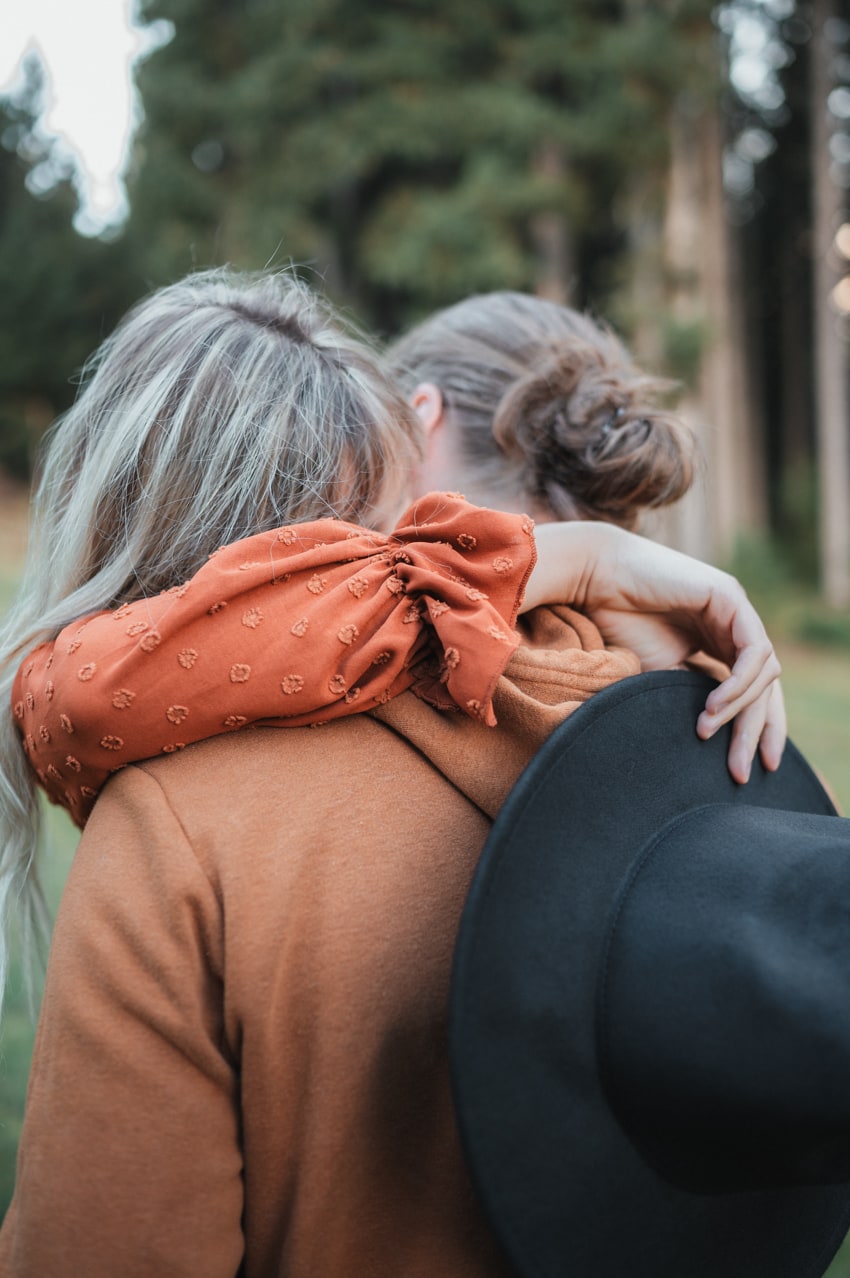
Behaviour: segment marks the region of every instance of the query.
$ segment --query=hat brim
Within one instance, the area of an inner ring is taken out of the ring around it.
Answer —
[[[755,765],[748,785],[736,785],[726,769],[729,729],[702,743],[694,728],[713,681],[691,672],[658,672],[625,680],[596,695],[559,728],[534,758],[507,799],[480,858],[460,927],[452,980],[450,1035],[452,1082],[462,1140],[476,1187],[490,1221],[517,1273],[538,1278],[614,1278],[627,1273],[634,1278],[756,1278],[815,1278],[823,1273],[850,1226],[850,1187],[838,1186],[708,1195],[681,1190],[664,1181],[643,1161],[613,1115],[600,1084],[596,1056],[594,1007],[601,947],[620,884],[645,842],[671,818],[704,803],[732,803],[834,815],[834,805],[808,764],[790,743],[777,774]]]

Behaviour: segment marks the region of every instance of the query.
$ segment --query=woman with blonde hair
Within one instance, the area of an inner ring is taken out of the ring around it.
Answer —
[[[539,564],[528,518],[478,509],[450,493],[424,496],[400,517],[422,457],[421,427],[366,346],[346,334],[330,310],[294,279],[211,273],[162,290],[134,310],[99,352],[75,406],[53,432],[43,466],[25,584],[2,634],[2,890],[35,914],[33,775],[85,821],[54,932],[13,1202],[0,1235],[0,1270],[11,1275],[236,1275],[385,1273],[479,1275],[505,1272],[467,1183],[449,1095],[444,1045],[447,978],[459,909],[489,823],[530,753],[581,699],[640,667],[633,652],[607,648],[591,619],[562,616],[558,641],[538,651],[514,632],[517,610],[567,598],[616,627],[619,618],[670,660],[701,646],[735,665],[701,724],[706,735],[741,709],[760,715],[770,759],[781,752],[783,729],[768,705],[779,665],[743,591],[726,575],[601,523],[552,524],[538,530]],[[72,687],[130,724],[164,680],[158,720],[165,758],[125,758],[122,734],[103,722],[96,747],[113,760],[100,797],[80,791],[84,729],[65,698]],[[220,735],[182,750],[195,709],[222,693]],[[107,624],[120,636],[118,661],[89,646],[89,632]],[[289,603],[274,632],[267,600],[280,594]],[[177,701],[168,682],[176,671],[185,694]]]
[[[557,520],[602,520],[633,530],[645,511],[675,503],[691,486],[697,461],[695,439],[682,418],[658,405],[670,384],[641,371],[615,333],[588,316],[536,296],[504,291],[471,297],[436,313],[389,347],[384,363],[421,420],[424,455],[416,462],[414,484],[419,492],[460,488],[471,500],[508,511],[530,511],[539,523]],[[133,717],[115,714],[102,679],[83,688],[61,669],[62,652],[46,646],[36,664],[36,679],[48,658],[59,663],[52,681],[63,689],[65,712],[77,726],[74,777],[63,764],[63,737],[33,747],[30,759],[47,793],[81,821],[114,767],[226,731],[234,716],[230,689],[206,688],[203,703],[181,719],[179,732],[166,739],[159,722],[170,709],[183,706],[184,674],[160,652],[156,699],[145,697]],[[316,722],[351,712],[352,696],[400,691],[396,668],[373,669],[367,690],[364,646],[356,639],[350,646],[349,661],[357,664],[357,680],[348,679],[347,700],[326,686],[317,699],[315,683],[289,692],[286,723]],[[776,759],[784,723],[779,684],[773,685],[770,715],[759,700],[737,720],[729,764],[735,778],[744,781],[758,739],[766,762]],[[607,637],[638,649],[646,668],[689,658],[692,644],[656,623],[651,634],[643,617],[607,617]],[[149,671],[152,662],[105,619],[87,619],[84,647],[102,666],[118,666],[126,680],[136,660]],[[272,622],[283,621],[299,585],[275,582],[274,590],[260,582],[257,597]],[[168,600],[168,648],[187,644],[195,607]],[[280,710],[276,683],[255,683],[263,692],[252,704],[252,722]],[[25,742],[35,742],[44,718],[30,714],[24,696],[16,698]],[[232,615],[218,624],[222,633],[233,623],[232,650],[237,655],[243,633]],[[103,725],[112,722],[115,752],[107,754],[101,744]],[[290,632],[286,626],[276,638],[275,657],[281,657]],[[374,631],[377,621],[364,604],[367,626]],[[401,643],[394,653],[401,662],[407,649]],[[453,705],[451,676],[445,704]],[[314,615],[311,640],[320,629]],[[311,616],[320,603],[309,600]]]

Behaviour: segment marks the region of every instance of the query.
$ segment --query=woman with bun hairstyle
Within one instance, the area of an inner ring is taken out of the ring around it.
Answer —
[[[682,418],[658,405],[669,384],[640,370],[615,334],[586,315],[532,295],[503,291],[473,297],[436,313],[390,347],[384,362],[422,422],[425,454],[416,465],[414,485],[419,493],[460,488],[471,501],[507,511],[530,512],[537,522],[598,519],[633,530],[644,511],[676,502],[690,487],[697,462],[695,440]],[[179,733],[162,734],[161,715],[183,704],[184,673],[160,652],[156,698],[142,696],[132,720],[98,698],[105,681],[83,686],[62,672],[62,645],[46,646],[35,660],[36,683],[47,660],[57,661],[52,683],[64,691],[53,709],[56,718],[60,701],[76,727],[76,775],[68,776],[61,736],[30,751],[33,768],[50,797],[68,807],[76,821],[83,821],[101,787],[115,767],[225,731],[235,718],[231,689],[206,688],[203,703],[181,722]],[[315,680],[289,694],[284,722],[294,726],[356,712],[377,696],[401,690],[399,666],[370,669],[369,687],[363,682],[365,650],[358,636],[349,646],[350,673],[357,666],[356,706],[350,677],[343,697],[327,679],[317,702]],[[773,760],[785,725],[779,684],[774,685],[769,715],[760,699],[736,723],[729,768],[738,781],[746,778],[755,744],[760,739],[765,762]],[[622,615],[608,619],[608,638],[637,650],[646,669],[691,656],[691,644],[657,624],[650,633],[643,618]],[[85,650],[103,669],[118,666],[127,681],[135,660],[148,668],[153,664],[106,619],[89,618],[85,627]],[[196,614],[194,603],[170,599],[166,647],[179,651]],[[257,583],[257,597],[272,623],[287,616],[292,585]],[[279,711],[277,685],[254,681],[251,723]],[[37,741],[43,717],[29,713],[22,681],[15,699],[25,743]],[[229,622],[234,626],[233,656],[243,635],[232,614],[220,622],[222,646]],[[100,744],[106,719],[112,720],[111,741],[122,743],[109,755]],[[453,678],[444,671],[443,704],[454,705]],[[276,634],[276,658],[292,640],[287,626]],[[393,649],[398,664],[405,662],[404,644]],[[377,626],[364,601],[369,634]],[[226,585],[214,577],[215,589],[226,593]],[[320,630],[313,621],[311,643]],[[320,601],[308,600],[312,613]]]
[[[768,704],[779,667],[761,624],[738,584],[723,574],[601,522],[549,523],[535,533],[526,515],[483,511],[449,492],[411,499],[423,447],[419,422],[366,347],[344,330],[331,310],[294,279],[210,273],[164,289],[136,307],[99,352],[75,405],[52,433],[42,468],[25,583],[2,632],[1,880],[7,910],[35,918],[33,776],[85,823],[54,930],[12,1204],[0,1233],[0,1272],[13,1278],[170,1274],[214,1278],[404,1273],[475,1278],[507,1272],[475,1203],[458,1145],[445,1056],[446,990],[459,911],[490,822],[531,753],[581,700],[640,667],[636,653],[606,646],[592,617],[645,638],[661,661],[703,646],[735,666],[699,721],[702,735],[760,706],[763,750],[777,765],[784,735]],[[568,598],[586,611],[557,616],[557,633],[523,642],[514,627],[518,610]],[[155,705],[160,758],[124,754],[135,720]],[[100,797],[76,791],[91,742],[110,762]],[[193,722],[212,703],[219,723],[187,749]],[[87,702],[98,707],[99,724],[82,720]]]
[[[659,398],[671,385],[640,371],[615,333],[577,311],[532,295],[505,291],[474,296],[434,314],[388,348],[387,367],[423,421],[428,437],[428,453],[420,472],[423,487],[444,488],[450,479],[471,501],[530,512],[536,520],[605,520],[632,530],[645,510],[668,505],[682,497],[692,483],[696,461],[696,443],[684,420],[659,406]]]
[[[384,357],[388,369],[416,411],[426,432],[426,454],[418,475],[421,489],[457,486],[471,499],[507,511],[528,511],[539,525],[552,520],[601,520],[629,530],[637,529],[645,512],[672,504],[688,491],[700,460],[694,435],[682,418],[660,405],[673,384],[640,370],[619,338],[608,327],[568,307],[537,296],[511,291],[497,291],[472,297],[436,312],[388,347]],[[786,720],[779,682],[766,701],[747,709],[735,722],[729,765],[737,781],[747,779],[752,748],[760,740],[762,760],[769,767]],[[615,627],[597,611],[607,638],[638,650],[645,670],[686,661],[695,654],[683,647],[673,656],[678,636],[668,630],[657,651],[648,635],[631,628],[635,618],[619,616]],[[696,664],[722,679],[724,671],[700,656]]]

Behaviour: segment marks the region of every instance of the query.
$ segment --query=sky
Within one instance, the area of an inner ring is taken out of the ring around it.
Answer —
[[[131,78],[132,63],[169,36],[164,23],[141,31],[133,21],[134,0],[0,0],[0,93],[7,93],[21,82],[21,64],[28,51],[38,51],[46,68],[48,101],[42,127],[57,137],[77,161],[81,209],[74,223],[82,234],[95,234],[122,218],[128,210],[121,175],[126,162],[128,142],[138,109]]]

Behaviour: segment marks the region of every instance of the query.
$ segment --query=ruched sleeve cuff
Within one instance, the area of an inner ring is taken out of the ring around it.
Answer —
[[[320,520],[258,534],[218,550],[190,580],[154,598],[135,601],[75,622],[23,660],[12,691],[13,712],[30,763],[50,799],[66,807],[82,826],[103,783],[119,768],[249,724],[300,726],[317,724],[373,707],[409,689],[437,707],[461,711],[493,726],[492,692],[519,640],[513,628],[535,557],[532,520],[472,506],[457,494],[432,494],[415,501],[389,536],[338,521]]]

